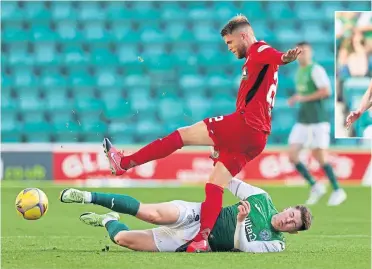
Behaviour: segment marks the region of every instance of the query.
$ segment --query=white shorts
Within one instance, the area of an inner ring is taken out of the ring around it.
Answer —
[[[289,144],[299,144],[303,146],[308,148],[315,149],[319,148],[321,149],[325,149],[329,148],[330,140],[330,124],[327,122],[321,122],[323,123],[308,124],[296,123],[293,127],[289,136],[288,140]]]
[[[174,204],[179,208],[180,215],[179,218],[175,224],[157,227],[152,229],[155,244],[160,252],[175,252],[178,248],[194,238],[200,230],[200,217],[201,203],[186,202],[184,201],[177,200],[170,202]]]

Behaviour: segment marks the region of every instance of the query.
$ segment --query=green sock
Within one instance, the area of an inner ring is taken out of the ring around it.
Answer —
[[[120,221],[115,220],[111,220],[106,223],[105,227],[107,230],[111,240],[116,244],[115,240],[114,239],[117,234],[121,231],[129,231],[129,228],[123,223],[118,222]]]
[[[323,169],[325,172],[334,190],[338,190],[340,188],[336,177],[333,171],[333,169],[329,164],[325,164],[323,167]]]
[[[315,184],[315,181],[305,166],[300,162],[295,165],[295,166],[298,172],[305,178],[308,183],[312,186]]]
[[[92,203],[95,204],[100,205],[107,208],[119,213],[129,214],[130,215],[135,216],[139,210],[140,202],[136,199],[132,197],[126,195],[112,194],[104,193],[92,192]]]

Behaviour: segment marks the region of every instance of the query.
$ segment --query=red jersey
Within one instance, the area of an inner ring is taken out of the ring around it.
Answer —
[[[237,98],[236,107],[237,111],[244,112],[246,121],[252,128],[270,133],[271,129],[271,111],[274,106],[276,92],[278,80],[278,73],[279,65],[285,65],[281,59],[281,58],[284,53],[276,50],[263,41],[258,41],[251,46],[247,51],[246,56],[246,61],[243,66],[242,71],[242,76]]]

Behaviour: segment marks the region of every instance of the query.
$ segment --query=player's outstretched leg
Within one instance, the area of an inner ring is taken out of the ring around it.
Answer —
[[[80,217],[81,221],[88,225],[96,227],[105,227],[108,233],[111,240],[116,244],[125,247],[129,249],[140,251],[158,251],[158,250],[155,244],[151,230],[139,231],[129,231],[129,228],[123,223],[119,222],[119,216],[116,212],[112,212],[105,214],[97,214],[92,212],[83,213]]]
[[[164,138],[158,139],[145,146],[135,153],[131,155],[125,156],[114,147],[112,145],[108,138],[104,138],[103,144],[104,150],[109,161],[112,173],[116,175],[122,175],[127,170],[131,168],[148,162],[154,160],[166,157],[184,146],[193,145],[198,145],[213,146],[214,142],[210,137],[205,123],[201,121],[191,126],[178,129]]]
[[[106,193],[83,191],[71,188],[63,190],[60,195],[60,201],[64,203],[84,203],[88,204],[90,203],[102,206],[119,213],[128,214],[146,222],[159,225],[167,225],[176,223],[180,215],[180,211],[176,204],[172,202],[168,202],[155,204],[147,204],[141,203],[133,197],[127,195]]]

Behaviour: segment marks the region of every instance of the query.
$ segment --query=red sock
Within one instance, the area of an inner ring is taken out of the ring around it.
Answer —
[[[175,151],[183,147],[183,142],[178,129],[169,135],[161,139],[156,140],[144,147],[135,153],[131,155],[123,157],[120,164],[123,169],[127,169],[135,165],[135,166],[143,164],[153,160],[160,159],[165,157],[169,155]]]
[[[198,234],[194,239],[194,241],[199,241],[207,238],[210,232],[213,228],[220,212],[222,208],[222,205],[224,189],[217,185],[211,183],[207,183],[205,187],[206,198],[204,202],[202,203],[201,208],[201,215],[200,219],[201,225],[200,230]]]

